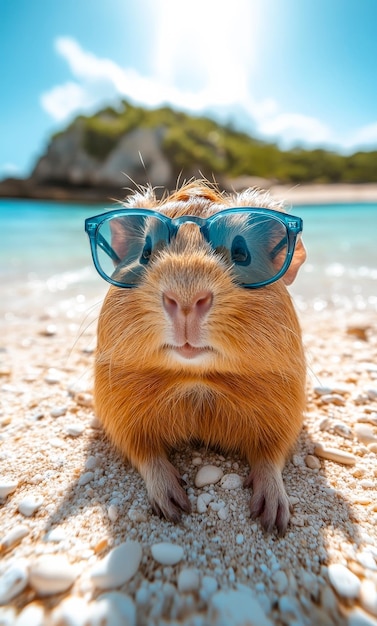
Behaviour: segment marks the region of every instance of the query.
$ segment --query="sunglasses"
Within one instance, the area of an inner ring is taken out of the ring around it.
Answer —
[[[292,260],[297,238],[302,231],[302,219],[297,217],[269,209],[241,207],[222,210],[206,218],[186,215],[173,219],[153,210],[141,209],[127,209],[113,210],[85,220],[85,230],[89,237],[93,261],[97,271],[105,280],[117,287],[132,288],[140,284],[146,269],[160,251],[167,247],[177,234],[182,224],[189,223],[197,225],[203,238],[230,268],[234,279],[243,288],[259,288],[275,282],[283,276],[288,269]]]

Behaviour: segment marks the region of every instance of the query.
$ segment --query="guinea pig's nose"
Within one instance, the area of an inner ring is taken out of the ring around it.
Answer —
[[[213,295],[211,291],[207,290],[203,290],[195,294],[189,302],[185,301],[173,291],[167,291],[163,293],[163,305],[169,316],[173,319],[180,315],[187,315],[192,312],[195,316],[202,317],[210,310],[213,300]]]

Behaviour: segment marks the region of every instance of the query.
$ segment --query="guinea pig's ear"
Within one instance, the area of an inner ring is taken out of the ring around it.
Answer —
[[[300,236],[297,240],[293,258],[289,268],[283,277],[283,281],[286,285],[290,285],[295,279],[299,269],[305,261],[307,256],[305,246]]]

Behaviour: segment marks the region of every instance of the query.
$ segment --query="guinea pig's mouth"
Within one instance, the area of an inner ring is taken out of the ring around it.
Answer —
[[[171,350],[181,357],[185,358],[190,360],[208,353],[215,351],[210,346],[198,347],[193,346],[187,342],[183,346],[168,345],[165,347],[170,350]]]

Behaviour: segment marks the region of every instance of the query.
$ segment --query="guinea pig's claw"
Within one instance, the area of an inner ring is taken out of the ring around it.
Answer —
[[[265,471],[255,471],[254,469],[244,481],[244,487],[253,487],[253,493],[249,504],[251,519],[260,518],[261,524],[265,531],[271,533],[276,526],[278,534],[282,537],[285,533],[289,522],[290,512],[289,501],[284,488],[280,473],[275,470],[271,473],[267,473]]]
[[[177,486],[174,490],[174,493],[168,492],[164,498],[158,502],[155,500],[150,502],[154,513],[172,522],[177,523],[181,520],[182,513],[191,513],[191,504],[186,494],[181,487]]]

